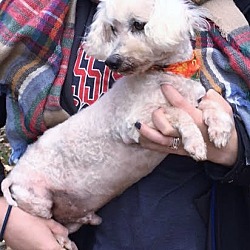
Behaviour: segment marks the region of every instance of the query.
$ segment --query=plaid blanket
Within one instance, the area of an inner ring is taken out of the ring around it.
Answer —
[[[3,0],[0,5],[0,65],[0,93],[7,92],[7,114],[6,130],[7,136],[12,148],[12,154],[10,159],[10,163],[15,163],[25,150],[28,144],[32,142],[47,129],[46,123],[44,117],[44,110],[57,110],[61,108],[59,103],[61,88],[64,81],[74,33],[74,2],[70,4],[69,0]]]
[[[244,123],[249,136],[250,136],[250,125],[249,121],[250,117],[250,26],[241,27],[228,34],[226,39],[222,36],[219,28],[215,24],[211,22],[211,28],[209,32],[202,32],[198,34],[195,42],[195,46],[199,53],[202,60],[202,66],[200,74],[201,80],[206,89],[213,88],[218,92],[224,95],[224,96],[230,103],[235,104],[238,113],[241,117]]]
[[[60,102],[61,89],[66,75],[68,62],[74,34],[75,0],[71,1],[67,0],[5,0],[0,3],[0,94],[7,93],[7,113],[6,133],[12,148],[10,163],[15,164],[26,149],[27,145],[35,140],[49,127],[46,119],[48,112],[61,111]],[[236,30],[224,40],[217,26],[213,25],[210,32],[199,33],[195,45],[199,49],[202,60],[201,80],[207,88],[213,88],[224,94],[229,101],[236,104],[239,113],[244,121],[249,135],[250,135],[249,93],[250,83],[250,30],[248,26]],[[55,124],[67,118],[67,115],[58,119],[52,115]]]

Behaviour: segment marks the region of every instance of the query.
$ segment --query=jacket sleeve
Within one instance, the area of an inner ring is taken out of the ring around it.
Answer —
[[[6,97],[5,95],[1,95],[1,92],[0,94],[0,128],[4,126],[6,122]],[[2,181],[5,177],[4,170],[4,167],[1,161],[0,159],[0,186]],[[0,196],[2,196],[2,192],[0,187]]]
[[[233,106],[235,124],[238,137],[238,156],[236,162],[233,167],[229,169],[221,165],[210,162],[205,162],[205,168],[208,175],[211,178],[222,183],[229,183],[237,185],[246,186],[250,185],[250,140],[243,123],[241,119],[237,114]]]
[[[0,128],[4,126],[6,121],[6,97],[5,95],[1,95],[1,92],[0,94]]]
[[[4,168],[4,167],[0,159],[0,185],[5,177]],[[0,187],[0,197],[3,195]]]
[[[249,0],[234,0],[234,1],[236,5],[245,16],[249,24],[250,24],[250,4]]]

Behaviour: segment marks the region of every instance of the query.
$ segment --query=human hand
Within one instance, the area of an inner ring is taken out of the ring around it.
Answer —
[[[173,106],[181,109],[185,111],[192,117],[194,121],[200,129],[207,145],[207,159],[210,161],[227,166],[232,166],[236,160],[237,157],[238,147],[237,133],[235,127],[233,128],[231,137],[227,145],[220,149],[216,148],[213,143],[210,142],[207,130],[207,126],[203,121],[202,115],[202,111],[196,108],[189,103],[181,96],[179,92],[170,85],[164,84],[162,87],[162,91],[164,95]],[[174,138],[180,136],[177,130],[172,127],[168,122],[164,113],[165,111],[161,108],[152,113],[152,118],[155,129],[150,127],[145,124],[141,124],[141,126],[139,130],[140,134],[140,138],[139,140],[142,147],[149,149],[154,150],[168,154],[188,155],[181,143],[177,149],[172,148]],[[213,90],[209,90],[203,100],[211,100],[217,103],[225,113],[226,112],[232,116],[232,110],[230,106],[223,98],[223,97]]]
[[[54,236],[55,234],[60,235],[67,237],[68,235],[68,230],[64,227],[52,219],[48,220],[30,215],[17,207],[13,207],[8,221],[4,235],[5,240],[7,245],[13,250],[61,250],[65,249],[59,245]],[[2,196],[0,199],[0,219],[2,224],[8,205],[5,200]]]

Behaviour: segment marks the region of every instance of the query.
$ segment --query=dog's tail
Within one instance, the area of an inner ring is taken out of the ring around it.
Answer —
[[[1,185],[1,189],[6,200],[8,204],[13,206],[17,206],[17,204],[15,200],[13,199],[10,189],[11,185],[13,184],[11,178],[8,178],[8,177],[2,181]]]

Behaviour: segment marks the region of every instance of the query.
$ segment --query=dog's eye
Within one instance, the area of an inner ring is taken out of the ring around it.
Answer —
[[[142,22],[134,21],[132,25],[132,32],[137,32],[135,31],[139,32],[137,31],[143,31],[144,29],[144,27],[146,23]]]

